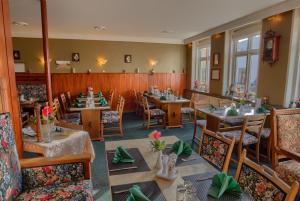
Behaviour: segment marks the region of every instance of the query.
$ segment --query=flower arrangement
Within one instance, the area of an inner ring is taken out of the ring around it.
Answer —
[[[53,113],[53,109],[50,105],[49,107],[47,102],[46,105],[42,110],[42,124],[53,123],[55,118],[54,117]]]
[[[153,132],[149,134],[149,138],[153,140],[151,142],[152,150],[155,151],[162,151],[166,148],[166,144],[165,141],[162,141],[160,140],[161,136],[161,132],[155,130],[154,132],[153,130]]]
[[[234,103],[232,103],[229,110],[227,111],[226,116],[238,116],[238,112],[236,108],[236,104]]]

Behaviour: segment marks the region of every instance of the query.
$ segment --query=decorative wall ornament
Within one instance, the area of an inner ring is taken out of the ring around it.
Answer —
[[[55,61],[56,65],[56,69],[67,69],[71,68],[71,61]]]
[[[14,50],[13,52],[13,56],[14,60],[20,60],[21,58],[20,51],[18,50]]]
[[[72,61],[75,62],[80,62],[80,54],[78,53],[72,53]]]
[[[270,30],[266,32],[264,36],[264,43],[263,56],[263,60],[271,65],[275,63],[275,62],[279,60],[279,51],[280,35],[271,30]]]
[[[124,55],[124,62],[127,63],[132,63],[132,55]]]
[[[213,66],[215,66],[215,67],[220,65],[220,53],[214,53],[213,56]]]
[[[220,69],[211,69],[211,80],[220,80]]]

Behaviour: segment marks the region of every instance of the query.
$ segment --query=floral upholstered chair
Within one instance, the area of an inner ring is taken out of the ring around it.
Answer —
[[[221,130],[226,132],[224,132],[220,133],[224,136],[231,139],[235,138],[235,142],[237,145],[237,152],[238,158],[239,158],[242,152],[243,148],[249,148],[251,144],[252,145],[256,145],[256,149],[255,151],[257,162],[259,162],[260,152],[260,148],[261,132],[263,128],[265,122],[266,116],[264,115],[255,115],[251,116],[247,116],[244,118],[244,122],[241,130],[236,130],[225,131],[227,127]],[[228,129],[231,129],[230,126]]]
[[[123,136],[123,126],[122,121],[123,117],[123,113],[125,101],[124,97],[120,96],[118,100],[117,107],[115,111],[103,111],[101,117],[101,136],[105,135],[104,134],[104,130],[118,129],[120,133],[121,136]],[[106,136],[108,136],[107,134]]]
[[[273,170],[265,166],[261,166],[246,158],[246,150],[244,150],[241,155],[235,176],[235,179],[239,184],[242,190],[246,193],[254,200],[261,200],[284,201],[294,201],[299,187],[299,183],[297,182],[292,183],[291,186],[287,185],[283,180],[281,180]]]
[[[50,200],[93,200],[91,189],[90,172],[90,156],[86,155],[75,155],[67,157],[55,158],[36,158],[19,160],[14,139],[14,135],[10,115],[9,113],[0,113],[0,200],[3,201],[20,200],[37,201],[41,200],[45,201]]]
[[[206,160],[217,168],[223,172],[227,173],[230,160],[231,156],[234,146],[234,139],[232,140],[223,137],[223,136],[208,130],[204,130],[204,131],[201,136],[199,150],[199,154]]]
[[[288,109],[278,110],[272,109],[272,121],[273,143],[274,145],[272,151],[272,166],[280,177],[286,182],[291,185],[295,181],[300,182],[300,109]],[[278,161],[281,159],[285,159],[285,161]]]

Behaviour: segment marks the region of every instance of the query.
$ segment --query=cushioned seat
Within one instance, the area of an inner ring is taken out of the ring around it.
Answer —
[[[280,178],[284,180],[287,184],[291,185],[294,181],[296,181],[300,182],[300,162],[298,162],[294,160],[287,160],[289,161],[284,161],[279,163],[279,164],[275,169],[275,170]]]
[[[67,183],[62,183],[58,185],[50,185],[26,190],[17,197],[16,200],[21,201],[30,201],[32,200],[37,201],[42,200],[40,201],[49,200],[80,200],[89,201],[93,200],[93,196],[91,190],[90,192],[91,187],[91,183],[88,179],[83,181]]]
[[[153,117],[157,116],[161,116],[165,115],[165,112],[163,110],[159,109],[150,109],[149,112],[150,112],[150,116]],[[145,111],[146,113],[148,112],[146,111]]]
[[[157,106],[153,103],[150,102],[148,103],[149,109],[155,109],[156,107]],[[138,103],[141,105],[139,106],[143,108],[143,103],[142,102]]]
[[[239,130],[233,130],[235,131],[222,132],[221,134],[226,137],[231,139],[235,138],[235,142],[236,144],[239,143],[241,134],[241,131]],[[247,145],[254,144],[258,142],[258,139],[254,136],[246,132],[244,135],[243,140],[243,145]]]
[[[197,126],[205,127],[207,123],[207,120],[197,120],[196,122]]]
[[[194,109],[190,107],[182,107],[181,109],[181,113],[184,114],[189,114],[195,111],[194,110]]]
[[[237,126],[242,126],[244,121],[242,118],[233,118],[231,119],[227,119],[223,122],[226,124],[232,127]]]
[[[106,111],[102,112],[102,121],[104,124],[108,124],[117,123],[119,122],[119,118],[120,118],[117,111]]]
[[[271,129],[269,128],[263,128],[261,132],[261,137],[265,139],[269,138],[269,137],[271,133]]]

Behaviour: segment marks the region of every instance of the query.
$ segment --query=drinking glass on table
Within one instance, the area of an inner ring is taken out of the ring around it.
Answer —
[[[179,184],[178,186],[177,184],[176,195],[176,201],[184,201],[185,199],[185,192],[186,190],[183,184]]]

